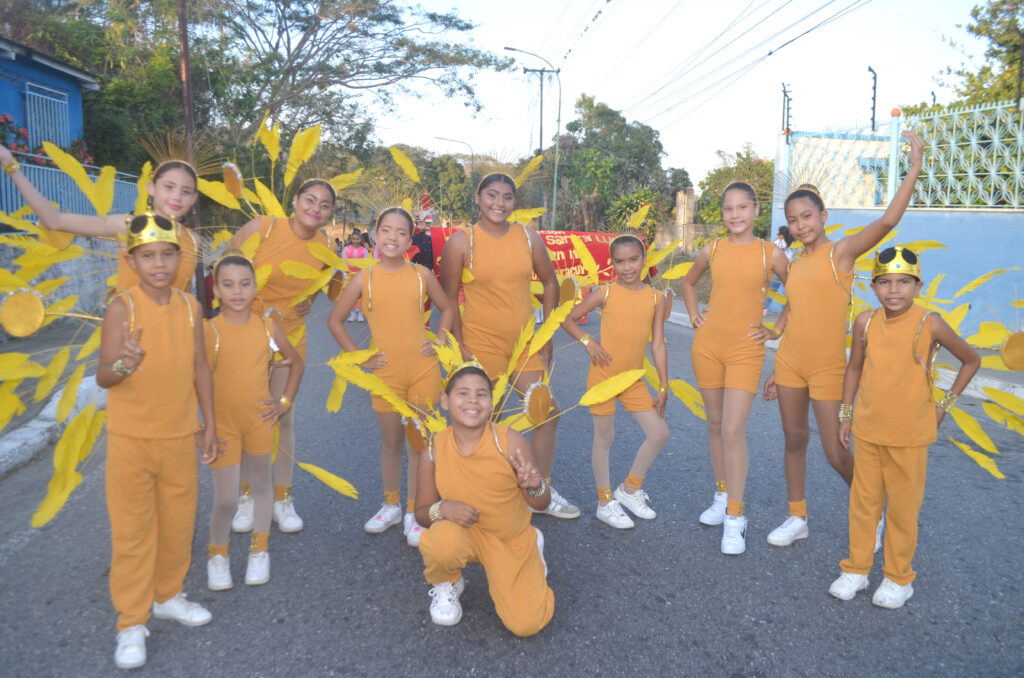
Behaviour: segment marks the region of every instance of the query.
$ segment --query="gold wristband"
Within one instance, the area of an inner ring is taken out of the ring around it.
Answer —
[[[8,175],[12,175],[17,172],[20,168],[20,162],[16,159],[12,158],[10,161],[2,165],[3,169]]]
[[[432,505],[431,506],[428,512],[428,516],[432,524],[445,520],[441,512],[441,504],[443,500],[439,500]]]
[[[853,405],[843,403],[839,405],[838,421],[841,423],[848,423],[853,421]]]
[[[593,340],[592,336],[588,334],[584,334],[578,341],[586,348]]]
[[[658,390],[659,393],[668,393],[670,389],[668,384],[662,384]]]
[[[133,372],[135,368],[130,368],[125,365],[122,359],[117,359],[111,366],[112,371],[119,376],[123,378],[129,377]]]
[[[546,482],[544,478],[542,477],[538,486],[533,488],[527,488],[526,490],[528,495],[534,498],[539,497],[544,494],[548,487]]]
[[[960,396],[951,392],[952,391],[947,391],[942,398],[937,404],[937,406],[947,412],[952,408]]]
[[[286,412],[290,410],[292,406],[292,402],[287,396],[283,395],[279,397],[279,402]]]

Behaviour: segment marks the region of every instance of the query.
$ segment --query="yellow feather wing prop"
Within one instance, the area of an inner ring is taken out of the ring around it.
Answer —
[[[980,466],[996,478],[1005,479],[1005,475],[1000,471],[994,461],[985,455],[975,450],[968,445],[961,443],[951,437],[947,436],[952,443]]]
[[[409,157],[397,146],[392,146],[388,148],[396,163],[409,178],[413,183],[420,183],[420,180],[417,169]]]
[[[83,362],[75,370],[66,383],[60,397],[56,411],[56,422],[63,423],[67,418],[77,401],[78,392],[85,373],[86,366]]]
[[[512,212],[508,215],[507,219],[509,223],[517,223],[526,224],[546,213],[546,208],[540,207],[535,208],[519,209]]]
[[[242,243],[241,250],[246,257],[252,261],[254,258],[260,243],[261,236],[259,232],[254,232]]]
[[[981,404],[984,411],[993,421],[1023,436],[1024,436],[1024,419],[1015,416],[996,404],[986,402]]]
[[[48,395],[49,395],[62,375],[65,368],[70,357],[70,348],[64,347],[55,355],[46,369],[46,373],[39,380],[36,386],[34,397],[34,401],[38,402]]]
[[[538,155],[531,159],[519,174],[514,180],[515,188],[520,188],[539,168],[543,159],[543,155]]]
[[[337,175],[331,178],[328,183],[337,191],[339,192],[353,185],[362,176],[364,169],[360,168],[355,171],[350,173]]]
[[[267,152],[272,164],[276,163],[280,156],[280,123],[275,123],[272,127],[268,127],[267,124],[269,114],[269,110],[265,112],[264,117],[260,124],[255,140],[257,140],[263,145]]]
[[[328,412],[335,413],[339,411],[342,404],[344,395],[347,388],[347,382],[340,377],[336,377],[326,403],[326,408]]]
[[[95,352],[100,345],[102,325],[98,325],[87,340],[82,346],[75,359],[79,361]]]
[[[287,216],[283,208],[273,192],[258,179],[253,179],[257,195],[264,212],[268,216],[275,216],[283,218]]]
[[[1024,416],[1024,400],[1012,394],[990,387],[983,387],[983,391],[995,402],[1012,413],[1019,416]]]
[[[298,169],[313,156],[320,142],[321,136],[321,126],[318,124],[298,132],[293,139],[288,156],[284,178],[284,186],[289,186],[292,182]]]
[[[978,331],[973,335],[964,339],[970,344],[974,346],[984,348],[997,347],[1001,345],[1010,332],[1002,323],[991,321],[982,321],[979,325]]]
[[[985,432],[975,418],[958,407],[953,407],[948,411],[962,431],[984,450],[993,454],[999,454],[998,450],[990,438]]]
[[[44,327],[56,320],[62,314],[73,308],[79,299],[79,295],[70,295],[45,308],[46,317],[41,326]]]
[[[40,504],[31,519],[31,527],[36,528],[41,527],[53,519],[66,502],[73,490],[81,483],[82,475],[76,470],[78,463],[88,455],[98,437],[101,426],[107,415],[106,411],[96,412],[95,404],[91,404],[69,423],[57,444],[54,453],[54,472],[50,480],[46,496]]]
[[[694,262],[683,262],[670,268],[660,275],[663,280],[671,280],[681,278],[692,268]]]
[[[966,285],[954,294],[954,298],[971,291],[998,275],[1001,275],[1009,271],[1016,270],[1021,270],[1020,267],[1009,267],[991,271],[977,278]]]
[[[830,235],[835,232],[844,229],[846,225],[840,224],[832,224],[826,226],[824,231],[826,235]]]
[[[346,262],[336,254],[331,249],[319,242],[310,242],[307,247],[310,253],[327,266],[333,269],[340,269],[344,270],[346,267]]]
[[[45,280],[32,287],[33,290],[39,294],[44,296],[53,292],[71,278],[63,275],[62,277],[46,280]]]
[[[43,141],[43,147],[45,152],[61,171],[70,176],[84,195],[95,205],[93,197],[95,186],[90,179],[83,166],[72,156],[48,141]]]
[[[991,369],[1001,371],[1011,371],[999,354],[993,355],[983,356],[981,360],[981,367],[985,369]]]
[[[289,260],[281,262],[279,266],[282,272],[289,277],[307,280],[315,279],[320,276],[322,271],[302,262]]]
[[[680,379],[671,379],[669,383],[672,390],[673,394],[697,416],[702,419],[706,420],[706,415],[704,407],[703,399],[699,391],[686,382]]]
[[[105,217],[110,211],[113,204],[116,173],[114,166],[104,166],[101,171],[93,190],[93,194],[90,199],[96,209],[98,216]]]
[[[627,229],[639,230],[640,227],[646,218],[650,208],[649,204],[645,203],[631,215],[625,227]]]
[[[317,292],[326,288],[334,274],[333,269],[326,269],[318,273],[317,277],[298,295],[292,301],[289,307],[293,307],[313,295]]]
[[[684,240],[681,238],[674,241],[664,248],[657,250],[650,250],[647,256],[645,266],[650,267],[656,266],[667,256],[675,251]]]
[[[134,209],[134,214],[142,214],[147,210],[149,197],[147,187],[152,178],[153,168],[150,162],[146,161],[143,166],[137,182],[137,198]]]
[[[534,324],[531,319],[525,324],[520,333],[515,344],[506,370],[497,378],[492,394],[492,401],[495,403],[500,403],[504,397],[509,381],[510,376],[534,334]]]
[[[240,210],[241,206],[237,199],[228,189],[222,181],[211,181],[199,178],[197,184],[199,191],[203,194],[220,204],[231,209]]]
[[[82,255],[86,251],[80,246],[67,246],[62,249],[51,246],[42,242],[29,239],[28,241],[18,245],[25,247],[25,253],[14,259],[13,264],[20,266],[16,276],[24,280],[31,280],[47,270],[54,264],[73,259]]]
[[[341,494],[354,499],[358,499],[358,493],[354,486],[346,480],[315,465],[302,462],[297,462],[298,466],[311,474],[330,488]]]
[[[599,276],[599,268],[593,256],[582,240],[579,236],[571,235],[570,239],[573,245],[575,251],[580,260],[583,267],[587,274],[587,283],[592,284],[597,284]]]
[[[366,361],[378,352],[377,348],[371,347],[371,348],[348,352],[344,351],[340,352],[334,359],[335,363],[341,365],[358,365]]]
[[[14,394],[15,388],[20,385],[21,379],[16,380],[7,381],[0,384],[0,430],[6,427],[12,418],[23,413],[26,408],[18,396]]]
[[[356,386],[382,398],[391,405],[398,413],[411,418],[416,418],[416,413],[401,399],[377,376],[363,371],[355,365],[342,363],[335,358],[326,363],[334,370],[337,375]]]
[[[661,386],[657,371],[649,359],[645,356],[643,361],[644,373],[644,377],[655,390],[659,390]]]
[[[29,283],[12,273],[4,269],[0,269],[0,292],[5,293],[12,292],[29,287]]]
[[[228,229],[224,228],[217,231],[214,235],[211,242],[211,248],[218,249],[227,242],[230,241],[234,234]]]
[[[36,363],[29,360],[29,355],[24,353],[7,353],[5,354],[0,354],[0,381],[11,381],[44,376],[46,372],[46,368]]]
[[[627,389],[645,374],[643,369],[636,369],[623,372],[603,380],[585,392],[579,402],[580,405],[586,407],[612,399]]]
[[[268,264],[256,269],[255,273],[256,275],[257,291],[262,290],[267,283],[272,272],[272,265]]]
[[[567,317],[575,305],[575,298],[558,306],[541,325],[537,330],[531,342],[529,354],[531,356],[535,354],[542,349],[544,345],[548,342]]]

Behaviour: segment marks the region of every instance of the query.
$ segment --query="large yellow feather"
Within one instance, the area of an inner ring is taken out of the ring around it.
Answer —
[[[331,249],[319,242],[310,242],[307,246],[310,253],[327,266],[333,269],[340,269],[344,270],[346,267],[346,262]]]
[[[110,211],[113,204],[116,173],[114,166],[104,166],[101,170],[93,189],[93,194],[91,200],[97,212],[98,216],[105,217]]]
[[[984,450],[993,454],[999,454],[999,452],[989,436],[985,432],[975,418],[960,408],[953,407],[948,411],[962,431]]]
[[[529,353],[530,357],[542,349],[544,345],[548,342],[567,317],[575,305],[575,299],[566,302],[558,306],[549,316],[536,331],[531,344]]]
[[[1014,414],[1020,416],[1024,416],[1024,400],[1010,393],[991,387],[983,387],[983,391],[994,401]]]
[[[419,183],[420,180],[417,169],[409,157],[397,146],[392,145],[389,150],[396,163],[410,179],[413,183]]]
[[[56,422],[63,423],[67,418],[77,401],[78,391],[84,376],[86,367],[85,363],[81,363],[75,370],[67,381],[61,394],[56,411]]]
[[[330,488],[341,494],[354,499],[358,499],[358,493],[354,486],[346,480],[315,465],[302,462],[296,462],[300,467],[311,474]]]
[[[45,152],[61,171],[70,176],[84,195],[92,202],[93,198],[93,193],[95,186],[79,161],[69,154],[50,142],[44,140],[43,147]]]
[[[263,145],[267,152],[272,164],[276,163],[280,156],[280,122],[276,123],[271,127],[267,126],[267,119],[269,115],[269,110],[265,112],[255,139]]]
[[[34,401],[38,402],[48,395],[52,391],[60,377],[61,377],[70,357],[70,348],[64,347],[55,355],[46,369],[46,373],[39,380],[36,386]]]
[[[215,233],[211,241],[211,248],[218,249],[233,238],[234,234],[228,228],[222,228]]]
[[[98,325],[80,349],[75,359],[79,361],[95,352],[99,348],[101,337],[102,325]]]
[[[235,196],[234,197],[223,182],[219,181],[211,181],[199,178],[197,183],[199,191],[203,194],[220,204],[231,209],[241,209],[240,204]]]
[[[350,173],[337,175],[331,178],[328,183],[337,191],[339,192],[353,185],[361,176],[364,170],[363,168],[360,168],[355,171]]]
[[[256,275],[257,291],[262,290],[268,281],[273,268],[271,264],[267,264],[256,269],[255,273]]]
[[[394,408],[396,412],[408,417],[416,418],[415,412],[387,386],[385,382],[375,375],[363,371],[357,366],[343,363],[333,358],[327,364],[334,369],[336,374],[354,385],[367,391],[372,395],[380,396]]]
[[[954,298],[961,296],[963,294],[973,290],[998,275],[1001,275],[1009,271],[1016,270],[1021,270],[1020,267],[1009,267],[991,271],[977,278],[966,285],[954,294]]]
[[[578,403],[582,406],[589,406],[612,399],[624,391],[644,375],[644,369],[635,369],[626,371],[605,379],[586,391]]]
[[[134,214],[142,214],[147,210],[149,197],[147,187],[152,178],[153,167],[149,161],[146,161],[143,166],[137,182],[137,198],[134,209]]]
[[[981,367],[985,369],[991,369],[1001,371],[1011,371],[999,354],[993,354],[995,355],[982,356],[981,363]]]
[[[945,273],[940,273],[935,276],[926,289],[924,296],[932,298],[935,298],[937,294],[938,286],[945,276]]]
[[[940,309],[939,313],[955,332],[959,333],[959,328],[961,323],[964,319],[970,307],[970,303],[964,303],[948,312]]]
[[[20,238],[16,239],[8,237],[8,242],[24,248],[25,252],[14,260],[14,264],[20,267],[16,276],[26,281],[33,279],[50,268],[54,264],[76,258],[84,254],[85,250],[78,246],[67,246],[62,249],[30,238]]]
[[[546,208],[542,207],[538,207],[536,208],[518,209],[510,213],[507,217],[507,221],[510,223],[520,223],[524,225],[546,213]]]
[[[306,280],[316,279],[321,274],[322,270],[314,268],[306,263],[289,260],[280,263],[279,268],[286,276]]]
[[[337,413],[340,409],[347,386],[348,382],[340,377],[336,377],[326,403],[326,408],[328,412]]]
[[[275,216],[283,218],[287,216],[284,209],[273,192],[258,179],[254,178],[253,180],[257,195],[264,212],[268,216]]]
[[[511,374],[530,342],[534,334],[534,324],[531,318],[523,327],[518,336],[511,355],[508,365],[503,373],[497,378],[492,394],[492,400],[496,403],[500,403],[504,397],[509,381]]]
[[[30,287],[28,281],[22,279],[9,271],[5,269],[0,269],[0,292],[7,293]]]
[[[94,420],[99,419],[101,423],[106,417],[106,411],[96,412],[95,404],[91,404],[69,422],[55,448],[54,455],[54,472],[48,486],[47,494],[32,517],[31,526],[35,528],[46,524],[56,515],[66,502],[71,493],[81,482],[82,476],[76,469],[80,460],[86,456],[93,445],[99,432],[99,426],[94,426]]]
[[[1024,436],[1024,420],[1012,414],[998,405],[992,403],[984,402],[982,405],[984,411],[990,418],[999,424],[1023,436]]]
[[[318,275],[302,292],[293,299],[289,307],[293,307],[310,297],[319,291],[326,288],[333,276],[333,270],[326,269],[321,272]]]
[[[655,390],[659,390],[661,387],[660,380],[656,369],[645,354],[643,363],[644,371],[644,377]]]
[[[294,178],[296,173],[301,166],[313,156],[320,142],[321,134],[321,126],[318,124],[298,132],[293,139],[288,156],[284,179],[285,186],[289,186]]]
[[[31,288],[37,293],[44,296],[53,292],[71,278],[63,275],[62,277],[55,278],[42,281]]]
[[[261,235],[258,231],[251,234],[243,243],[241,247],[242,252],[248,259],[253,260],[257,251],[257,250],[260,243]]]
[[[681,238],[674,241],[664,248],[656,250],[651,250],[648,252],[645,264],[647,267],[651,267],[655,266],[663,260],[667,256],[675,251],[680,246],[684,239]]]
[[[673,394],[697,416],[702,419],[706,420],[706,416],[703,399],[699,391],[686,382],[680,379],[671,379],[669,383],[672,390]]]
[[[670,268],[660,275],[663,280],[671,280],[681,278],[692,268],[694,262],[683,262]]]
[[[593,256],[585,244],[579,236],[573,235],[569,237],[587,275],[589,284],[597,284],[599,277],[599,268]]]
[[[947,436],[952,443],[980,466],[996,478],[1005,479],[1005,475],[1000,471],[994,461],[987,456],[975,450],[968,445],[959,442],[951,437]]]
[[[14,352],[0,353],[0,381],[12,381],[27,378],[40,377],[46,374],[46,368],[36,363],[29,360],[29,355],[24,353]]]
[[[21,379],[17,379],[0,383],[0,430],[6,427],[12,418],[25,412],[26,409],[20,398],[14,392],[15,388],[21,383]]]
[[[921,240],[902,244],[903,247],[912,251],[918,254],[928,250],[945,248],[948,246],[935,240]]]
[[[531,159],[519,174],[514,180],[515,187],[518,189],[538,170],[541,165],[543,159],[543,155],[538,155]]]
[[[650,208],[649,204],[645,203],[631,215],[625,227],[627,229],[639,230],[643,222],[646,218]]]

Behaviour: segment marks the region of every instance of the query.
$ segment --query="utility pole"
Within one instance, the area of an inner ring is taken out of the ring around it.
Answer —
[[[877,74],[873,68],[869,66],[868,70],[873,76],[872,98],[871,115],[871,124],[872,132],[876,131],[876,109],[877,87]]]
[[[791,131],[790,126],[790,121],[791,103],[792,99],[785,83],[783,81],[782,86],[783,99],[782,106],[782,131],[786,136],[786,141],[787,145],[790,144],[790,135]]]
[[[532,73],[538,73],[540,82],[540,103],[539,107],[540,113],[539,138],[539,153],[542,157],[541,164],[541,171],[543,167],[544,140],[543,131],[543,109],[544,87],[544,76],[548,73],[558,73],[557,69],[544,68],[532,69],[524,67],[523,72],[527,74]],[[542,181],[538,181],[540,206],[544,206],[544,190]],[[543,215],[538,220],[542,230],[543,228]]]

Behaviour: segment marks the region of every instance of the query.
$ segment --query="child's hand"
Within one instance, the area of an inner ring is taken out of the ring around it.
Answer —
[[[938,428],[941,424],[947,411],[937,405],[936,406],[936,427]]]
[[[0,143],[0,164],[5,165],[9,163],[13,160],[13,155],[9,149],[4,145]]]
[[[223,453],[220,445],[226,445],[226,441],[217,439],[215,430],[211,427],[207,428],[196,433],[196,438],[197,446],[200,451],[200,463],[207,465],[216,459],[218,455]]]
[[[707,316],[709,313],[710,309],[706,309],[703,311],[698,311],[697,315],[691,318],[691,324],[695,329],[699,328],[705,324],[707,320]]]
[[[593,365],[603,367],[608,367],[611,363],[613,359],[611,355],[606,352],[598,342],[593,340],[584,348],[590,357]]]
[[[509,454],[509,461],[516,473],[518,486],[524,489],[534,488],[538,486],[542,480],[539,472],[534,464],[525,460],[520,449],[517,448]]]
[[[137,327],[134,334],[131,333],[128,323],[126,321],[123,325],[124,334],[121,349],[119,354],[119,358],[127,369],[134,370],[140,363],[145,355],[145,351],[139,344],[139,340],[141,336],[142,326]]]
[[[852,426],[852,422],[840,422],[838,428],[839,441],[846,450],[850,450],[850,437]]]
[[[424,356],[432,356],[436,355],[435,344],[428,340],[421,343],[419,353]]]
[[[766,380],[764,385],[762,399],[767,401],[774,400],[778,397],[777,388],[774,378],[774,371]]]
[[[655,397],[654,406],[656,411],[661,418],[664,418],[667,401],[668,393],[665,391],[659,391]]]
[[[906,138],[910,146],[910,155],[911,163],[915,163],[919,164],[923,161],[924,147],[924,143],[920,136],[909,130],[903,130],[901,134]]]
[[[310,313],[312,307],[313,301],[312,296],[295,305],[294,309],[297,315],[304,317]]]
[[[440,509],[442,517],[464,527],[470,527],[479,521],[480,514],[478,510],[464,503],[455,501],[445,500],[440,504]]]
[[[387,360],[383,358],[385,352],[377,352],[372,356],[361,364],[361,366],[367,369],[377,369],[383,367],[388,364]]]
[[[268,423],[268,427],[272,428],[277,422],[287,411],[278,398],[278,400],[261,401],[260,405],[267,408],[260,415],[260,420]]]
[[[749,326],[756,329],[747,334],[756,344],[762,344],[770,340],[774,340],[778,339],[780,335],[773,329],[761,324],[751,323]]]

